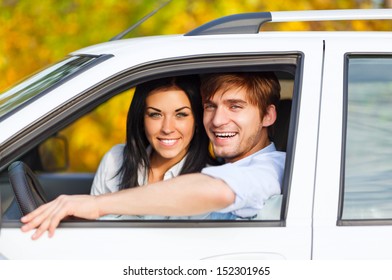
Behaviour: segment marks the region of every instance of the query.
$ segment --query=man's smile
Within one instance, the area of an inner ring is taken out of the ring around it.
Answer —
[[[215,137],[218,138],[228,139],[233,137],[237,135],[239,133],[233,132],[214,132]]]

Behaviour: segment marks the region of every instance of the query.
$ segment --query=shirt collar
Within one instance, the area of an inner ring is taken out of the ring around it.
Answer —
[[[164,180],[170,179],[178,176],[180,173],[185,163],[187,156],[186,154],[177,164],[173,165],[170,169],[165,172],[164,176]],[[149,145],[146,150],[148,156],[150,156],[152,151],[152,149],[151,145]],[[145,182],[147,181],[146,179]]]

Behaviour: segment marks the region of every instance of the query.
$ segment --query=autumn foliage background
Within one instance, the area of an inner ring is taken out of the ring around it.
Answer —
[[[0,92],[5,90],[20,79],[64,57],[71,52],[86,46],[107,41],[133,24],[166,1],[152,0],[102,0],[98,1],[84,0],[2,0],[0,6]],[[281,0],[172,0],[166,6],[128,35],[128,37],[184,33],[204,23],[219,17],[236,13],[270,11],[328,9],[371,8],[380,8],[391,7],[391,1],[373,0],[297,0],[293,1]],[[101,157],[113,143],[124,142],[125,120],[131,94],[129,93],[110,102],[105,108],[85,117],[65,132],[70,140],[70,153],[78,156],[78,160],[71,161],[71,170],[94,171]],[[340,29],[347,30],[391,30],[391,22],[359,22],[305,23],[293,23],[268,25],[268,30],[307,30],[311,29],[328,30]]]

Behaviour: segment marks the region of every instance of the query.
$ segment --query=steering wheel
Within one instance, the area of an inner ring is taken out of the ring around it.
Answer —
[[[29,213],[47,202],[46,198],[45,193],[40,183],[30,168],[24,163],[20,161],[16,161],[10,165],[8,169],[9,175],[9,179],[22,214],[25,215]]]

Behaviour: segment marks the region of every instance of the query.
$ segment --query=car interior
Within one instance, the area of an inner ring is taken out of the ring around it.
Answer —
[[[11,164],[8,171],[4,171],[0,173],[1,208],[3,221],[11,220],[17,220],[23,215],[31,211],[44,202],[52,200],[61,194],[89,194],[95,172],[70,172],[66,170],[69,163],[68,157],[72,156],[69,151],[70,139],[67,139],[61,131],[60,131],[48,139],[35,147]],[[281,85],[281,101],[277,110],[277,118],[274,129],[274,133],[271,137],[275,144],[278,150],[286,152],[290,125],[294,79],[292,76],[284,72],[277,72]],[[264,214],[259,215],[258,219],[277,220],[281,219],[281,214],[282,196],[272,199],[270,203],[265,207]],[[20,184],[35,185],[30,191],[22,190],[16,190]],[[60,155],[60,160],[49,157],[48,161],[46,154],[56,153]],[[30,201],[28,208],[20,205],[22,201]]]

